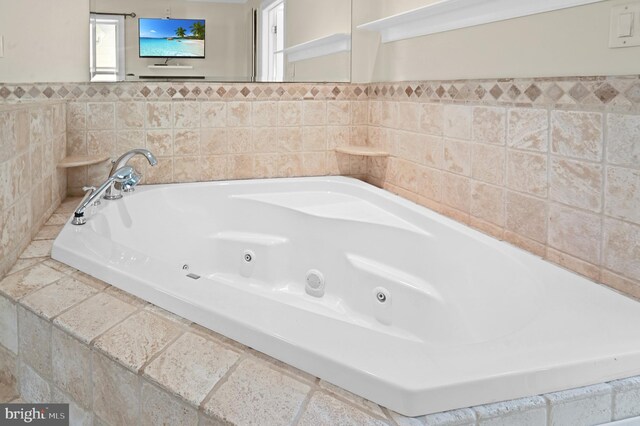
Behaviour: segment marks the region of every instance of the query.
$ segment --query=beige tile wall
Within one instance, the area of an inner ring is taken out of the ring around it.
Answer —
[[[136,165],[146,176],[146,183],[162,183],[269,177],[304,176],[342,174],[363,177],[366,172],[365,159],[334,154],[333,148],[339,145],[366,144],[368,100],[364,88],[350,85],[253,85],[235,84],[220,86],[162,83],[153,85],[141,83],[121,83],[117,84],[83,84],[16,86],[0,86],[0,93],[9,99],[50,98],[67,100],[67,155],[107,154],[113,158],[134,147],[148,147],[159,159],[159,166],[151,168],[138,158]],[[101,183],[108,174],[109,163],[69,170],[69,191],[77,195],[83,185]]]
[[[55,209],[66,194],[66,173],[56,168],[57,162],[65,156],[66,137],[65,104],[60,101],[40,101],[21,104],[0,104],[0,276],[3,276],[12,265],[43,223]]]
[[[431,95],[420,98],[413,95],[413,90],[423,83],[408,85],[412,90],[393,90],[394,94],[375,94],[370,98],[369,121],[369,144],[387,149],[393,156],[387,160],[369,159],[369,181],[498,238],[514,244],[574,271],[636,297],[640,297],[640,107],[640,80],[632,78],[611,81],[611,88],[628,95],[623,104],[606,97],[592,102],[581,102],[574,99],[548,99],[544,102],[511,102],[491,100],[444,98],[437,101]],[[564,93],[571,93],[576,81],[564,82]],[[458,93],[457,82],[447,92]],[[506,93],[512,83],[508,81],[502,87]],[[516,93],[521,94],[526,90],[521,84]]]
[[[160,158],[159,166],[151,168],[138,159],[137,165],[152,183],[200,181],[239,178],[343,174],[359,176],[426,206],[636,297],[640,295],[640,76],[609,77],[436,81],[360,85],[250,84],[209,85],[197,83],[42,84],[38,85],[0,85],[0,97],[9,101],[57,99],[67,100],[67,153],[72,154],[106,153],[113,156],[133,147],[146,146]],[[108,174],[108,164],[69,171],[69,191],[76,194],[82,185],[100,183]],[[388,160],[334,154],[333,147],[348,144],[380,146],[394,155]]]
[[[332,149],[337,145],[364,144],[366,139],[367,102],[343,100],[229,101],[170,100],[166,101],[70,102],[67,109],[68,137],[68,155],[107,154],[114,158],[131,148],[146,147],[158,157],[158,167],[147,167],[143,160],[135,164],[146,176],[146,183],[162,183],[254,178],[325,175],[330,174],[364,175],[367,167],[363,159],[337,156]],[[76,194],[82,185],[100,183],[107,176],[109,163],[72,170],[69,174],[69,190]]]

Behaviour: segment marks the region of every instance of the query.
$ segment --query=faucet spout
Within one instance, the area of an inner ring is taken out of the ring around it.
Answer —
[[[114,162],[112,167],[111,174],[115,172],[118,169],[126,165],[129,160],[136,155],[141,155],[145,157],[148,161],[151,166],[157,165],[157,159],[149,150],[141,148],[136,148],[138,149],[133,149],[127,152],[122,155]]]
[[[120,168],[127,166],[128,161],[136,155],[141,155],[145,157],[151,166],[155,166],[158,162],[155,156],[148,149],[138,148],[129,151],[120,156],[118,159],[112,162],[112,167],[110,172],[110,176],[114,174]],[[113,181],[107,188],[103,198],[109,200],[114,200],[122,198],[121,190],[125,189],[125,192],[133,189],[137,181],[132,185],[127,185],[126,183]]]

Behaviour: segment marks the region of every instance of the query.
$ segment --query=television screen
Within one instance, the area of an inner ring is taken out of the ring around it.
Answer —
[[[205,58],[205,21],[196,19],[173,19],[139,18],[139,57],[183,58]]]

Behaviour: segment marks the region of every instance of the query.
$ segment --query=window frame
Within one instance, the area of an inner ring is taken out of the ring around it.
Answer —
[[[125,17],[121,15],[116,15],[90,14],[89,33],[90,31],[90,54],[89,75],[90,81],[94,82],[115,81],[125,81]],[[96,36],[96,29],[98,24],[109,24],[115,26],[116,40],[116,67],[101,69],[97,67]],[[113,78],[109,78],[105,76],[113,76]]]

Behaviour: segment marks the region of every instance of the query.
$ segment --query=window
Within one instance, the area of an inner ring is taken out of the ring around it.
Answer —
[[[125,79],[124,30],[124,16],[90,14],[90,81],[121,81]]]
[[[284,75],[284,0],[279,0],[271,1],[265,0],[262,5],[261,32],[261,62],[260,73],[261,81],[283,81]]]

